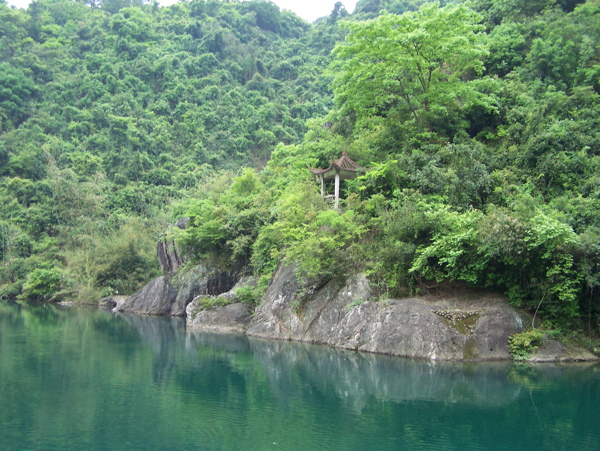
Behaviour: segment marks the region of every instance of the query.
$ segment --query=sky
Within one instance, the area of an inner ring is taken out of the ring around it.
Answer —
[[[320,17],[326,16],[330,14],[337,0],[271,0],[282,9],[287,9],[292,11],[309,22],[312,22]],[[26,8],[31,0],[7,0],[8,5],[13,5],[19,8]],[[358,0],[340,0],[350,14],[353,11]],[[158,0],[163,5],[169,5],[177,2],[179,0]]]

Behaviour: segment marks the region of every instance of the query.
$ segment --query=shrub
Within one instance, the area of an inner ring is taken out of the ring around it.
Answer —
[[[511,335],[508,340],[509,353],[514,360],[528,360],[530,357],[530,353],[539,347],[543,343],[544,333],[538,329],[531,329],[524,332]]]
[[[34,301],[38,301],[51,300],[55,299],[58,294],[65,286],[65,280],[64,276],[60,270],[56,268],[45,269],[43,268],[37,268],[32,271],[27,278],[26,282],[24,283],[21,297],[27,300]]]

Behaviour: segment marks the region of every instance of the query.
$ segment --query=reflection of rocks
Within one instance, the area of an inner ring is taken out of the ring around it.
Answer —
[[[142,342],[150,346],[154,353],[152,368],[153,380],[157,383],[171,379],[177,371],[177,351],[180,347],[173,345],[179,341],[183,341],[185,336],[185,322],[183,318],[171,317],[153,317],[122,314],[119,316],[134,328],[138,333]]]
[[[215,361],[224,362],[243,378],[263,377],[268,381],[270,392],[284,406],[298,397],[317,398],[332,396],[357,412],[378,402],[404,403],[414,401],[426,401],[473,405],[485,407],[499,407],[512,403],[521,396],[529,396],[529,389],[557,383],[560,379],[573,377],[587,365],[518,365],[506,362],[463,363],[408,359],[336,349],[327,347],[286,341],[273,341],[251,338],[241,334],[215,334],[184,331],[184,319],[126,315],[119,316],[134,327],[143,342],[149,343],[155,354],[153,366],[154,377],[157,382],[184,373],[183,384],[215,369]]]
[[[208,333],[195,332],[191,333],[188,333],[186,339],[186,346],[190,349],[198,347],[207,347],[219,352],[221,351],[235,353],[244,353],[251,352],[248,338],[242,334],[220,334]]]
[[[227,366],[236,368],[236,371],[246,371],[245,365],[252,360],[244,357],[249,357],[250,349],[247,337],[242,334],[220,334],[197,332],[188,332],[186,335],[185,347],[186,363],[189,372],[192,373],[194,378],[200,377],[204,374],[211,374],[215,367],[215,359],[221,363],[225,362]],[[240,365],[234,362],[241,355],[244,363]]]
[[[265,372],[274,392],[284,396],[294,386],[296,391],[304,389],[296,386],[299,379],[305,381],[304,388],[336,393],[339,398],[351,404],[352,408],[360,410],[372,399],[388,400],[399,403],[416,400],[424,400],[475,404],[485,406],[500,406],[512,402],[520,394],[520,386],[507,384],[508,364],[503,362],[470,364],[424,361],[340,350],[288,342],[270,342],[262,340],[250,339],[250,346]]]
[[[120,317],[126,322],[135,328],[139,335],[142,341],[150,345],[154,351],[159,352],[168,347],[173,343],[184,338],[185,320],[179,317],[154,317],[140,316],[128,314],[121,314]]]

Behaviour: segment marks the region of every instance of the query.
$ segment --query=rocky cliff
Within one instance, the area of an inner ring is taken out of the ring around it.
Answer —
[[[525,320],[520,312],[509,305],[501,296],[468,292],[461,295],[398,299],[375,299],[368,280],[360,273],[343,280],[332,280],[322,285],[303,281],[298,278],[293,267],[281,266],[276,272],[266,293],[252,316],[249,306],[235,301],[235,296],[230,293],[220,296],[231,301],[214,302],[218,307],[203,308],[207,301],[199,297],[187,306],[187,328],[196,331],[225,332],[244,332],[251,337],[319,343],[341,348],[400,356],[444,360],[501,360],[509,358],[507,343],[509,335],[524,330]]]
[[[237,290],[252,283],[249,279],[238,280],[234,272],[228,273],[204,266],[181,269],[175,274],[168,272],[153,281],[138,293],[118,302],[115,311],[162,315],[186,316],[186,326],[190,331],[228,333],[244,333],[252,337],[324,344],[339,348],[423,359],[458,361],[509,360],[508,336],[523,331],[530,320],[524,313],[512,307],[502,295],[466,290],[437,295],[399,299],[386,299],[376,295],[364,274],[356,274],[343,279],[308,281],[299,276],[293,266],[280,265],[271,280],[268,289],[255,309],[249,304],[240,301]],[[595,357],[584,351],[573,352],[556,348],[563,346],[556,342],[548,344],[532,358],[541,361],[572,360],[589,360]],[[179,256],[171,256],[169,262],[179,262]]]
[[[185,316],[186,312],[186,307],[195,297],[200,296],[218,295],[231,289],[235,284],[237,277],[234,271],[224,271],[205,265],[199,265],[188,268],[184,268],[185,258],[172,241],[162,240],[157,245],[157,255],[163,274],[146,285],[141,291],[130,296],[116,300],[115,312],[123,312],[158,315]],[[188,220],[182,219],[176,223],[175,227],[184,228]]]

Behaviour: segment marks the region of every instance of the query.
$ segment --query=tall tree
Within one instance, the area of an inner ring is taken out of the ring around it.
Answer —
[[[472,86],[464,82],[473,74],[480,74],[484,71],[483,60],[487,53],[486,46],[480,38],[483,28],[479,23],[481,19],[479,15],[463,5],[440,8],[435,2],[423,5],[418,11],[398,15],[383,13],[375,19],[358,23],[348,23],[349,33],[345,42],[335,48],[333,66],[339,70],[333,86],[335,96],[342,111],[357,116],[388,115],[392,110],[403,113],[407,120],[410,116],[419,126],[430,127],[433,117],[446,114],[449,108],[459,100],[464,104],[482,97]]]

